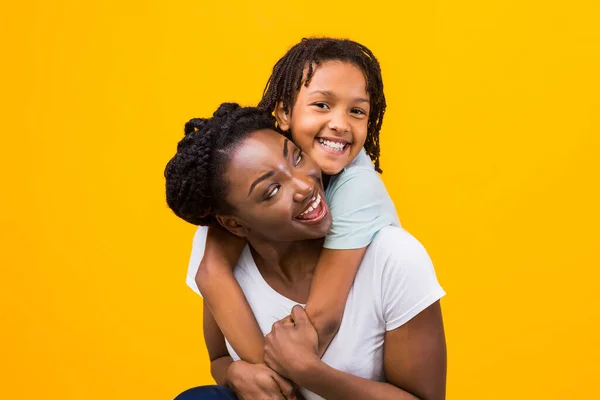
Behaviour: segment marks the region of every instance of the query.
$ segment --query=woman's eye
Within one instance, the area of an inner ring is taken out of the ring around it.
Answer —
[[[267,195],[267,199],[269,199],[276,195],[278,192],[280,187],[277,184]]]
[[[303,155],[302,151],[299,151],[297,156],[296,159],[295,165],[298,166],[301,162],[303,159]]]

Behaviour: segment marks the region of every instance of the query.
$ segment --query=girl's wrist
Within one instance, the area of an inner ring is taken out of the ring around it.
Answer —
[[[300,386],[304,387],[310,384],[316,376],[319,377],[326,366],[318,356],[313,354],[298,364],[298,365],[291,373],[290,379],[295,382]]]

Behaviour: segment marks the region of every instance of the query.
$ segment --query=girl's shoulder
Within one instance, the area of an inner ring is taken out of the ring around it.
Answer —
[[[374,172],[374,167],[372,162],[370,158],[364,149],[362,149],[355,158],[342,172],[356,168],[368,168],[373,170]]]
[[[361,150],[355,159],[337,175],[331,177],[329,184],[326,190],[327,201],[331,201],[333,196],[343,188],[344,194],[348,191],[358,193],[374,186],[381,186],[383,184],[379,175],[375,170],[370,158],[363,149]]]

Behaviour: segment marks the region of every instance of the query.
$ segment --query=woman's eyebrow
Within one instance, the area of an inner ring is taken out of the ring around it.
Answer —
[[[287,158],[288,152],[288,143],[289,141],[286,137],[283,144],[283,158]]]
[[[262,175],[258,178],[252,183],[248,193],[248,196],[246,197],[249,197],[252,191],[256,185],[268,178],[274,175],[275,175],[275,171],[271,170]]]

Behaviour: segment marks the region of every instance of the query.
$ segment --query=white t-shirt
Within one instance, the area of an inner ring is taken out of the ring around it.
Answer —
[[[380,381],[384,381],[383,360],[384,336],[386,332],[400,327],[443,296],[445,292],[438,283],[432,263],[424,247],[412,236],[402,228],[391,226],[380,230],[367,250],[349,294],[340,328],[323,357],[323,361],[334,368],[364,378]],[[269,333],[273,323],[287,316],[296,303],[278,293],[264,280],[253,259],[247,246],[233,272],[243,291],[264,334]],[[201,227],[196,233],[188,271],[187,284],[200,295],[194,279],[204,251],[207,229]],[[322,398],[313,393],[301,388],[304,397],[309,400]],[[228,351],[234,360],[240,359],[227,342]]]

